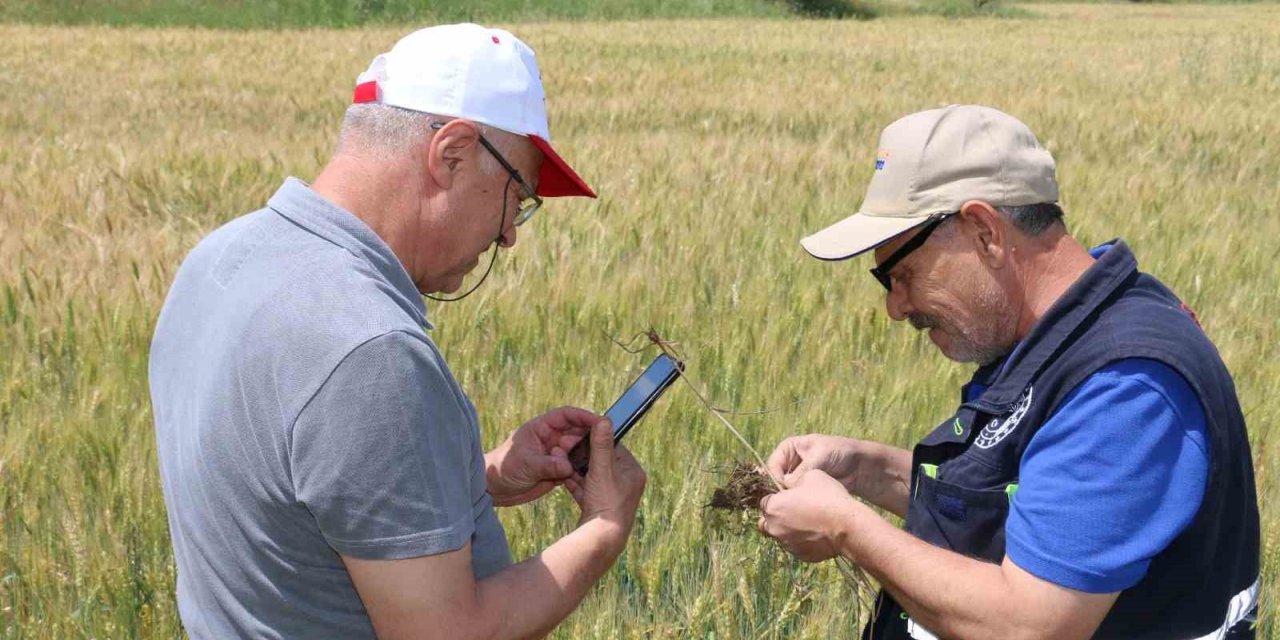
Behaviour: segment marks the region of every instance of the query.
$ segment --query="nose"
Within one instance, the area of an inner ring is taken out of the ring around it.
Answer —
[[[906,319],[911,310],[909,301],[901,285],[894,287],[887,292],[885,304],[889,316],[896,321],[901,321]]]

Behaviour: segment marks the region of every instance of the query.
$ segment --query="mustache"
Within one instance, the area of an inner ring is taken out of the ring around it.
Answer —
[[[907,315],[907,319],[911,326],[917,330],[923,330],[935,328],[939,326],[938,320],[931,315],[920,313],[911,313]]]

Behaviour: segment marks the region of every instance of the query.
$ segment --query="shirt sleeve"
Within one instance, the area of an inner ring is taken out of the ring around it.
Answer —
[[[364,559],[395,559],[431,555],[459,549],[469,540],[475,528],[469,483],[476,441],[472,424],[435,353],[423,338],[395,330],[368,341],[348,354],[301,412],[293,427],[290,454],[291,469],[296,497],[310,510],[329,545],[342,554]]]
[[[1206,433],[1206,418],[1197,396],[1185,379],[1165,364],[1149,359],[1124,359],[1101,369],[1078,386],[1032,438],[1022,458],[1018,492],[1014,496],[1006,526],[1006,554],[1016,565],[1043,579],[1068,588],[1095,593],[1113,593],[1132,587],[1144,577],[1151,560],[1185,529],[1199,509],[1207,482],[1210,453]]]

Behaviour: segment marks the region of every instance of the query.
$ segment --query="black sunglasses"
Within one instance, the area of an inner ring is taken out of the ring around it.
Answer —
[[[542,198],[536,194],[534,189],[525,182],[519,173],[481,133],[478,140],[495,158],[517,184],[521,188],[522,194],[517,212],[514,218],[514,226],[521,226],[526,222],[539,210],[543,203]],[[431,130],[440,130],[446,123],[442,122],[435,122],[431,124]]]
[[[920,232],[913,237],[883,261],[869,271],[887,291],[892,291],[892,280],[889,274],[893,267],[925,243],[929,236],[948,218],[958,212],[932,214],[927,220]]]

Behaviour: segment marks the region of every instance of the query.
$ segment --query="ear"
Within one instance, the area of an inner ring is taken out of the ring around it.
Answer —
[[[990,204],[983,201],[974,200],[963,203],[958,215],[961,231],[966,241],[970,243],[977,256],[992,270],[1002,268],[1010,258],[1012,235],[1006,219]]]
[[[458,119],[450,121],[436,131],[429,141],[426,158],[427,174],[440,189],[449,189],[462,169],[476,162],[476,153],[479,146],[479,129],[473,122]]]

